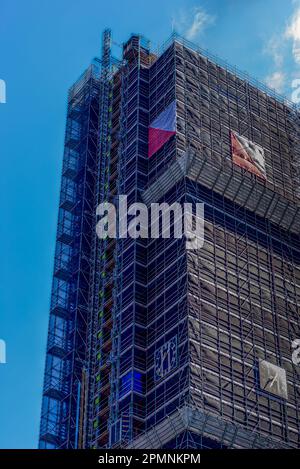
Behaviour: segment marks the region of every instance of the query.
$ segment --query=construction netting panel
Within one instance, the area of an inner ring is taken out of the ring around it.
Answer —
[[[299,411],[298,407],[299,391],[297,384],[300,375],[298,369],[292,362],[292,341],[300,335],[299,313],[300,291],[300,263],[299,240],[285,232],[272,231],[267,223],[253,224],[246,220],[246,213],[240,209],[230,215],[225,213],[225,205],[221,211],[221,197],[219,207],[207,206],[205,220],[205,244],[199,251],[188,252],[189,330],[191,357],[191,385],[194,402],[198,406],[262,434],[272,436],[297,446],[299,440],[298,431]],[[288,400],[262,389],[259,377],[259,360],[265,360],[283,368],[287,378]],[[207,202],[212,203],[211,196],[207,196]],[[194,195],[198,191],[195,184]],[[202,190],[201,201],[205,197]]]

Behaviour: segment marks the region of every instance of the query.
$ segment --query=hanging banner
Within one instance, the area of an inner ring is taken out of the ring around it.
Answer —
[[[244,137],[241,136],[236,133],[231,131],[231,136],[232,158],[233,162],[237,165],[256,175],[261,178],[266,179],[266,175],[265,162],[264,152],[263,148]]]

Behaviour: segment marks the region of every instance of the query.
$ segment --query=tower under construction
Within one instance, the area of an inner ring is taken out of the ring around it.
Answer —
[[[175,34],[157,51],[143,36],[134,34],[123,44],[120,58],[112,57],[110,30],[103,32],[102,53],[69,90],[65,140],[40,429],[40,448],[296,448],[300,446],[300,367],[292,359],[294,341],[300,337],[300,116],[295,105],[245,74]],[[96,233],[99,203],[118,203],[118,195],[126,195],[128,204],[143,202],[148,208],[154,203],[204,203],[204,245],[199,249],[187,249],[186,238],[160,238],[124,237],[99,239]]]

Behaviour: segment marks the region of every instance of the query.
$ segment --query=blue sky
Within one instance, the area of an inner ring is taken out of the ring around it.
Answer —
[[[0,274],[0,338],[7,342],[7,364],[0,364],[0,448],[33,448],[37,445],[42,382],[56,225],[57,210],[64,135],[67,89],[78,77],[94,56],[99,55],[101,32],[106,27],[112,27],[115,43],[121,43],[133,32],[142,33],[152,41],[153,47],[163,43],[174,29],[259,79],[275,86],[290,97],[292,90],[292,80],[300,76],[300,3],[287,0],[153,0],[149,1],[117,0],[111,2],[99,0],[0,0],[0,79],[6,80],[7,102],[0,105],[0,155],[1,159],[0,188],[2,222],[0,232],[1,267]]]

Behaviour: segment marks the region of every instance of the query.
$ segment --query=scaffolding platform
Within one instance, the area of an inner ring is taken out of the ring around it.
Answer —
[[[131,449],[158,449],[162,448],[172,440],[177,437],[185,431],[189,431],[196,434],[215,440],[228,448],[261,449],[273,448],[274,449],[287,449],[291,447],[287,444],[270,437],[264,436],[257,432],[245,429],[243,426],[237,425],[190,405],[186,405],[181,408],[177,409],[174,413],[168,416],[155,426],[131,442],[127,447]]]
[[[298,234],[300,233],[300,207],[277,191],[267,181],[259,180],[233,164],[229,159],[215,160],[213,162],[209,156],[196,154],[188,150],[167,168],[143,193],[143,200],[148,206],[152,203],[157,202],[176,184],[183,178],[186,177],[221,195],[225,198],[254,213],[258,216],[267,219],[272,223],[279,226],[283,229]]]

